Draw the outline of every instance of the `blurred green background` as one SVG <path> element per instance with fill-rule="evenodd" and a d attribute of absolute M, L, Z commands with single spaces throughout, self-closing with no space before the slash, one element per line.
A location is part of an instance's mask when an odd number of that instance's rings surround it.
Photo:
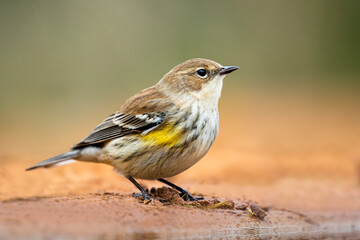
<path fill-rule="evenodd" d="M 236 65 L 241 67 L 224 85 L 227 95 L 253 89 L 281 88 L 283 92 L 289 89 L 315 89 L 315 94 L 325 89 L 347 89 L 346 93 L 358 95 L 360 87 L 360 1 L 170 1 L 1 1 L 0 3 L 0 108 L 2 132 L 17 132 L 18 136 L 31 129 L 39 133 L 36 137 L 57 131 L 61 132 L 61 128 L 72 129 L 76 126 L 88 129 L 82 132 L 82 137 L 97 123 L 120 106 L 124 100 L 136 92 L 153 84 L 175 65 L 190 58 L 199 57 L 212 59 L 224 65 Z"/>

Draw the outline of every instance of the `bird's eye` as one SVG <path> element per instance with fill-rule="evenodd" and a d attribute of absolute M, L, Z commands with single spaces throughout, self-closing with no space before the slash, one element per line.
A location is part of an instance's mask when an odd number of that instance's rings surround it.
<path fill-rule="evenodd" d="M 205 69 L 201 68 L 196 71 L 196 75 L 200 77 L 200 78 L 204 78 L 207 77 L 207 71 Z"/>

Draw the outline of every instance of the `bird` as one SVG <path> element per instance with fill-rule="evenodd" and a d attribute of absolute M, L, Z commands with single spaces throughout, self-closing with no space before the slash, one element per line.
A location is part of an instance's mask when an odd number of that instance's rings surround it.
<path fill-rule="evenodd" d="M 146 201 L 155 199 L 134 179 L 157 180 L 177 190 L 182 198 L 187 201 L 196 201 L 204 198 L 193 196 L 186 190 L 165 179 L 176 175 L 188 169 L 200 160 L 209 150 L 219 132 L 219 119 L 218 104 L 222 89 L 224 76 L 238 69 L 238 66 L 224 66 L 214 61 L 201 58 L 194 58 L 186 61 L 176 66 L 163 76 L 156 84 L 137 93 L 124 102 L 119 110 L 109 116 L 94 129 L 88 136 L 73 146 L 69 151 L 43 161 L 26 169 L 27 171 L 39 168 L 49 168 L 71 163 L 76 161 L 102 163 L 113 166 L 115 171 L 126 177 L 140 190 L 140 194 Z"/>

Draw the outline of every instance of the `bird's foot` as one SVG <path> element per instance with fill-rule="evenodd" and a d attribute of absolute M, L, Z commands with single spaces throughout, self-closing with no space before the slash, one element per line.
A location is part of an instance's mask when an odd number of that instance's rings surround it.
<path fill-rule="evenodd" d="M 138 198 L 143 198 L 144 200 L 143 199 L 144 204 L 148 204 L 154 202 L 156 200 L 157 200 L 162 203 L 166 202 L 166 200 L 157 198 L 155 198 L 148 193 L 149 192 L 144 191 L 144 192 L 137 193 L 133 193 L 133 197 Z"/>
<path fill-rule="evenodd" d="M 204 197 L 195 197 L 191 195 L 188 191 L 184 190 L 181 193 L 180 191 L 180 196 L 186 201 L 195 201 L 204 200 Z"/>

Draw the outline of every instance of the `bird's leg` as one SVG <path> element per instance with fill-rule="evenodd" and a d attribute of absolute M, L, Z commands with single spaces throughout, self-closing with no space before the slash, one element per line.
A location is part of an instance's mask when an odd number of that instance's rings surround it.
<path fill-rule="evenodd" d="M 130 176 L 127 176 L 128 179 L 141 191 L 141 195 L 143 196 L 145 201 L 149 201 L 150 200 L 154 198 L 145 190 L 144 190 L 138 182 L 136 182 L 136 180 Z"/>
<path fill-rule="evenodd" d="M 144 198 L 146 204 L 148 204 L 153 199 L 157 200 L 163 203 L 166 202 L 164 199 L 159 199 L 152 197 L 146 190 L 145 191 L 137 181 L 136 183 L 136 180 L 130 176 L 127 176 L 127 177 L 141 192 L 141 194 Z M 136 194 L 135 195 L 136 197 Z"/>
<path fill-rule="evenodd" d="M 186 190 L 168 181 L 164 179 L 161 178 L 157 180 L 159 181 L 166 184 L 175 189 L 179 191 L 180 192 L 180 196 L 186 201 L 194 201 L 203 200 L 204 198 L 205 197 L 200 197 L 198 198 L 194 197 Z"/>

